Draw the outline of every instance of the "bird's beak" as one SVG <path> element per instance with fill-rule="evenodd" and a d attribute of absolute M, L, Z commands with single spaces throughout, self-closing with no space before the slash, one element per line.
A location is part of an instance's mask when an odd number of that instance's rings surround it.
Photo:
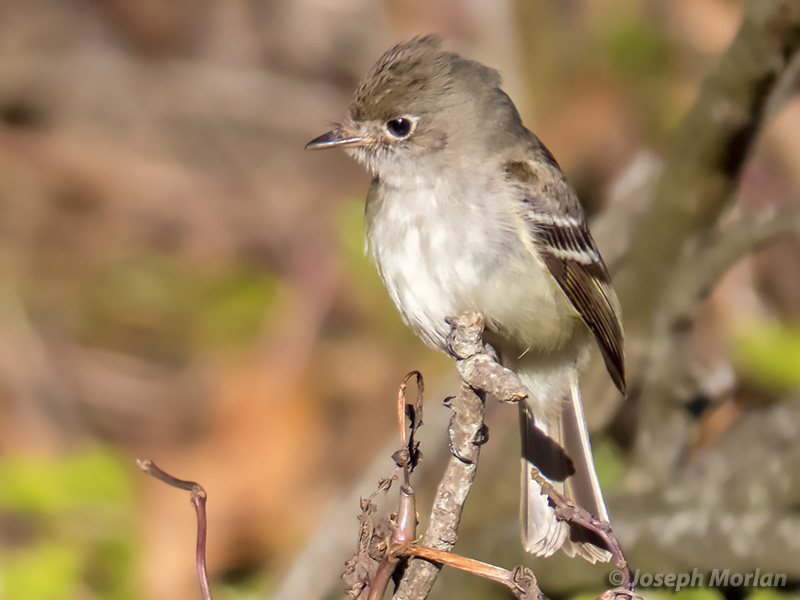
<path fill-rule="evenodd" d="M 354 134 L 346 129 L 342 126 L 337 126 L 336 128 L 310 141 L 305 147 L 307 149 L 325 149 L 335 147 L 343 147 L 362 146 L 366 144 L 367 140 L 363 137 Z"/>

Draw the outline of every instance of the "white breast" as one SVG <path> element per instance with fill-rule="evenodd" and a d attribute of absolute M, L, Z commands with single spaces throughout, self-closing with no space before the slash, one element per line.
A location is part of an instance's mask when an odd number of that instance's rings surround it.
<path fill-rule="evenodd" d="M 428 345 L 442 349 L 447 329 L 444 317 L 456 315 L 465 308 L 467 292 L 479 284 L 478 271 L 472 251 L 465 252 L 465 240 L 454 231 L 468 225 L 470 220 L 457 217 L 453 227 L 445 225 L 452 220 L 435 189 L 417 188 L 401 191 L 387 189 L 376 198 L 370 214 L 368 236 L 369 247 L 380 274 L 393 300 L 405 320 Z M 486 235 L 473 230 L 472 234 Z"/>
<path fill-rule="evenodd" d="M 514 212 L 503 204 L 502 189 L 488 183 L 481 189 L 465 189 L 457 183 L 448 189 L 440 182 L 433 186 L 398 189 L 385 186 L 372 194 L 367 210 L 369 247 L 382 279 L 404 319 L 428 345 L 442 350 L 449 327 L 444 319 L 471 308 L 483 314 L 489 328 L 515 348 L 546 352 L 563 347 L 574 334 L 572 323 L 578 324 L 577 314 L 530 244 L 527 231 L 518 231 L 519 224 Z"/>

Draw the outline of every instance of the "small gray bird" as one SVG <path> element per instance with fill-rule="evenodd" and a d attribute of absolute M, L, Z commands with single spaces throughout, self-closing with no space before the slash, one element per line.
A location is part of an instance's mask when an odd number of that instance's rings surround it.
<path fill-rule="evenodd" d="M 343 147 L 375 175 L 366 202 L 368 245 L 380 275 L 403 318 L 428 346 L 446 351 L 447 319 L 471 308 L 483 314 L 486 326 L 485 340 L 497 350 L 504 365 L 518 373 L 529 391 L 528 400 L 520 405 L 522 445 L 522 539 L 527 552 L 547 557 L 562 547 L 569 555 L 580 554 L 589 561 L 608 560 L 610 555 L 557 519 L 538 483 L 531 478 L 531 465 L 597 518 L 609 520 L 595 470 L 578 387 L 578 365 L 595 336 L 612 379 L 622 393 L 625 389 L 623 337 L 619 305 L 606 267 L 593 241 L 579 200 L 550 151 L 523 125 L 516 107 L 501 88 L 498 71 L 442 50 L 440 37 L 430 34 L 393 47 L 381 58 L 362 80 L 350 104 L 350 115 L 336 128 L 307 144 L 309 148 Z"/>

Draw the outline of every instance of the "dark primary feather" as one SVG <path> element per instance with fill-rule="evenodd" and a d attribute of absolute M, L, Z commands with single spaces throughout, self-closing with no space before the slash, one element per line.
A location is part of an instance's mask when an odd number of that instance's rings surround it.
<path fill-rule="evenodd" d="M 597 340 L 608 371 L 617 388 L 624 394 L 626 389 L 622 326 L 608 271 L 591 235 L 576 196 L 553 161 L 548 160 L 549 152 L 535 152 L 539 161 L 511 161 L 506 167 L 506 176 L 524 184 L 524 203 L 529 207 L 522 215 L 530 225 L 535 241 L 549 270 Z M 544 148 L 537 138 L 537 149 Z"/>
<path fill-rule="evenodd" d="M 559 258 L 549 253 L 545 249 L 544 260 L 549 270 L 580 314 L 585 322 L 596 338 L 609 373 L 620 392 L 624 394 L 626 390 L 622 327 L 609 297 L 610 292 L 607 269 L 600 258 L 599 263 L 588 265 L 571 260 Z"/>

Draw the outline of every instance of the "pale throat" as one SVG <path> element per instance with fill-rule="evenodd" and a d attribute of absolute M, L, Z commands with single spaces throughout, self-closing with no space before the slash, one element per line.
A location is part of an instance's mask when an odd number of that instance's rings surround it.
<path fill-rule="evenodd" d="M 442 193 L 442 180 L 460 176 L 449 168 L 442 152 L 422 152 L 415 149 L 399 152 L 382 149 L 374 151 L 363 148 L 354 148 L 351 152 L 353 156 L 384 184 L 393 189 L 411 193 L 415 192 Z"/>

